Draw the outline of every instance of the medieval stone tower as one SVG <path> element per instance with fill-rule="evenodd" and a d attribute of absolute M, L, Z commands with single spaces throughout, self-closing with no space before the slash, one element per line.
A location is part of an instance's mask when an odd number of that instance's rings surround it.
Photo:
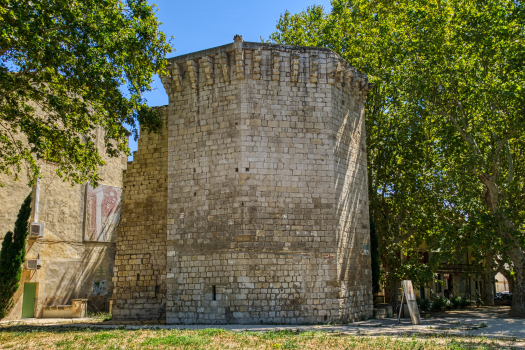
<path fill-rule="evenodd" d="M 119 227 L 114 279 L 114 319 L 150 319 L 176 323 L 311 323 L 342 322 L 372 315 L 372 292 L 369 247 L 369 230 L 364 105 L 370 85 L 367 78 L 329 49 L 245 42 L 237 35 L 234 43 L 169 59 L 170 76 L 162 79 L 169 98 L 169 106 L 163 108 L 165 127 L 159 134 L 142 133 L 138 150 L 124 177 L 121 223 Z"/>

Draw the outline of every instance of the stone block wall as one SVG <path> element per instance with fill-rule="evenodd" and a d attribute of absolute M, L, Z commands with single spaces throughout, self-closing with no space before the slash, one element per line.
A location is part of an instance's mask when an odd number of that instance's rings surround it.
<path fill-rule="evenodd" d="M 138 145 L 138 151 L 134 152 L 134 159 L 129 163 L 123 179 L 122 206 L 121 220 L 117 230 L 117 250 L 115 261 L 113 281 L 115 285 L 113 298 L 114 300 L 113 317 L 118 320 L 165 320 L 166 294 L 166 279 L 167 253 L 166 249 L 167 229 L 167 204 L 168 144 L 167 129 L 165 126 L 158 134 L 142 132 Z M 165 123 L 167 109 L 160 109 Z"/>
<path fill-rule="evenodd" d="M 170 97 L 167 122 L 168 144 L 166 319 L 168 323 L 260 323 L 343 322 L 372 314 L 370 257 L 365 250 L 369 237 L 364 107 L 368 86 L 366 78 L 328 49 L 241 42 L 240 38 L 233 44 L 170 59 L 172 73 L 162 81 Z"/>

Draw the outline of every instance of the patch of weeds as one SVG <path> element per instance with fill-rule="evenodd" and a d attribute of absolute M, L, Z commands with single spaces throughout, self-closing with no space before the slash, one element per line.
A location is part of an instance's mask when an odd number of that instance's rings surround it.
<path fill-rule="evenodd" d="M 298 349 L 298 345 L 297 345 L 295 340 L 293 339 L 291 339 L 287 341 L 283 344 L 283 349 Z"/>
<path fill-rule="evenodd" d="M 197 334 L 201 336 L 216 336 L 227 332 L 226 330 L 218 328 L 205 328 L 197 331 Z"/>
<path fill-rule="evenodd" d="M 60 348 L 63 347 L 67 349 L 70 349 L 71 347 L 75 342 L 72 340 L 62 340 L 55 342 L 55 346 Z"/>
<path fill-rule="evenodd" d="M 112 319 L 112 314 L 111 314 L 107 312 L 103 312 L 97 311 L 99 312 L 88 312 L 87 315 L 88 318 L 91 318 L 103 321 L 107 321 Z"/>
<path fill-rule="evenodd" d="M 295 331 L 289 330 L 281 330 L 277 331 L 270 331 L 262 333 L 259 334 L 260 339 L 267 340 L 271 340 L 289 336 L 293 336 L 297 334 Z"/>
<path fill-rule="evenodd" d="M 148 345 L 155 346 L 163 345 L 180 346 L 191 346 L 191 347 L 207 345 L 211 342 L 209 339 L 204 338 L 197 335 L 184 335 L 175 334 L 167 336 L 158 338 L 151 338 L 143 341 L 141 345 L 148 346 Z"/>
<path fill-rule="evenodd" d="M 488 327 L 485 323 L 481 322 L 480 324 L 479 322 L 478 328 L 484 328 Z"/>
<path fill-rule="evenodd" d="M 109 345 L 111 346 L 104 348 L 107 350 L 121 350 L 121 348 L 115 345 Z"/>
<path fill-rule="evenodd" d="M 91 336 L 90 340 L 97 342 L 100 341 L 104 341 L 109 339 L 116 338 L 117 336 L 116 334 L 108 333 L 99 333 L 92 336 Z"/>

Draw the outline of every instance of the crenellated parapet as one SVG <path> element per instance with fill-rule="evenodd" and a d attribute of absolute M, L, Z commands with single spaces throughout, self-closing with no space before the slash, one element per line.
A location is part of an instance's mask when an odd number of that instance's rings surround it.
<path fill-rule="evenodd" d="M 234 84 L 242 81 L 259 80 L 277 83 L 305 84 L 309 87 L 315 87 L 321 84 L 329 84 L 342 91 L 358 98 L 364 97 L 374 84 L 368 82 L 368 77 L 353 67 L 330 49 L 315 47 L 305 47 L 263 43 L 247 42 L 242 41 L 242 37 L 237 35 L 234 39 L 234 43 L 168 59 L 168 70 L 170 75 L 161 79 L 168 94 L 176 94 L 191 89 L 195 90 L 212 88 L 218 84 Z"/>
<path fill-rule="evenodd" d="M 369 231 L 365 107 L 367 92 L 371 87 L 366 76 L 329 49 L 244 42 L 239 35 L 230 44 L 169 59 L 169 75 L 162 78 L 169 96 L 163 138 L 156 140 L 144 133 L 141 145 L 147 146 L 143 159 L 127 186 L 140 192 L 127 204 L 128 218 L 133 217 L 133 238 L 127 246 L 152 254 L 123 259 L 118 271 L 118 282 L 123 283 L 117 307 L 119 319 L 147 317 L 177 324 L 261 324 L 342 323 L 372 316 L 373 299 L 369 249 Z M 144 213 L 139 217 L 132 216 L 137 212 Z M 121 231 L 123 238 L 129 233 Z"/>

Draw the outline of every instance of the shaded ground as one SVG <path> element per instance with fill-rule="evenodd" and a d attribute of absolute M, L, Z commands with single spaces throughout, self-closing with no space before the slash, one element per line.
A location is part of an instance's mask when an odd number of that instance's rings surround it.
<path fill-rule="evenodd" d="M 409 319 L 402 319 L 399 325 L 396 319 L 371 320 L 342 325 L 228 325 L 221 326 L 213 325 L 148 325 L 135 323 L 128 323 L 112 321 L 107 322 L 91 319 L 33 319 L 15 323 L 0 322 L 0 337 L 6 334 L 20 333 L 24 330 L 43 332 L 81 332 L 86 329 L 99 332 L 154 332 L 144 337 L 155 336 L 156 332 L 167 332 L 167 337 L 182 331 L 192 335 L 218 327 L 227 331 L 228 337 L 237 339 L 234 334 L 250 334 L 254 332 L 264 332 L 268 334 L 283 332 L 289 336 L 301 334 L 327 334 L 331 336 L 360 339 L 360 348 L 393 348 L 402 348 L 411 341 L 417 340 L 416 348 L 438 348 L 442 345 L 449 349 L 452 342 L 457 349 L 466 347 L 499 348 L 504 347 L 508 348 L 525 349 L 525 319 L 513 318 L 508 316 L 509 307 L 485 307 L 480 308 L 446 312 L 441 314 L 424 315 L 422 324 L 417 326 L 412 325 Z M 271 349 L 273 344 L 261 343 L 257 337 L 244 344 L 244 348 L 264 348 L 268 345 Z M 388 343 L 387 339 L 402 340 L 403 347 L 395 346 Z M 301 343 L 301 348 L 307 347 L 318 348 L 316 337 L 313 344 Z M 212 340 L 205 348 L 221 348 L 220 343 L 215 345 Z M 233 342 L 233 348 L 239 347 L 243 348 L 242 344 Z M 344 341 L 335 348 L 344 347 Z M 0 340 L 0 349 L 4 348 Z M 83 333 L 74 335 L 80 337 Z M 296 338 L 300 342 L 305 340 Z M 137 343 L 138 348 L 143 345 Z"/>

